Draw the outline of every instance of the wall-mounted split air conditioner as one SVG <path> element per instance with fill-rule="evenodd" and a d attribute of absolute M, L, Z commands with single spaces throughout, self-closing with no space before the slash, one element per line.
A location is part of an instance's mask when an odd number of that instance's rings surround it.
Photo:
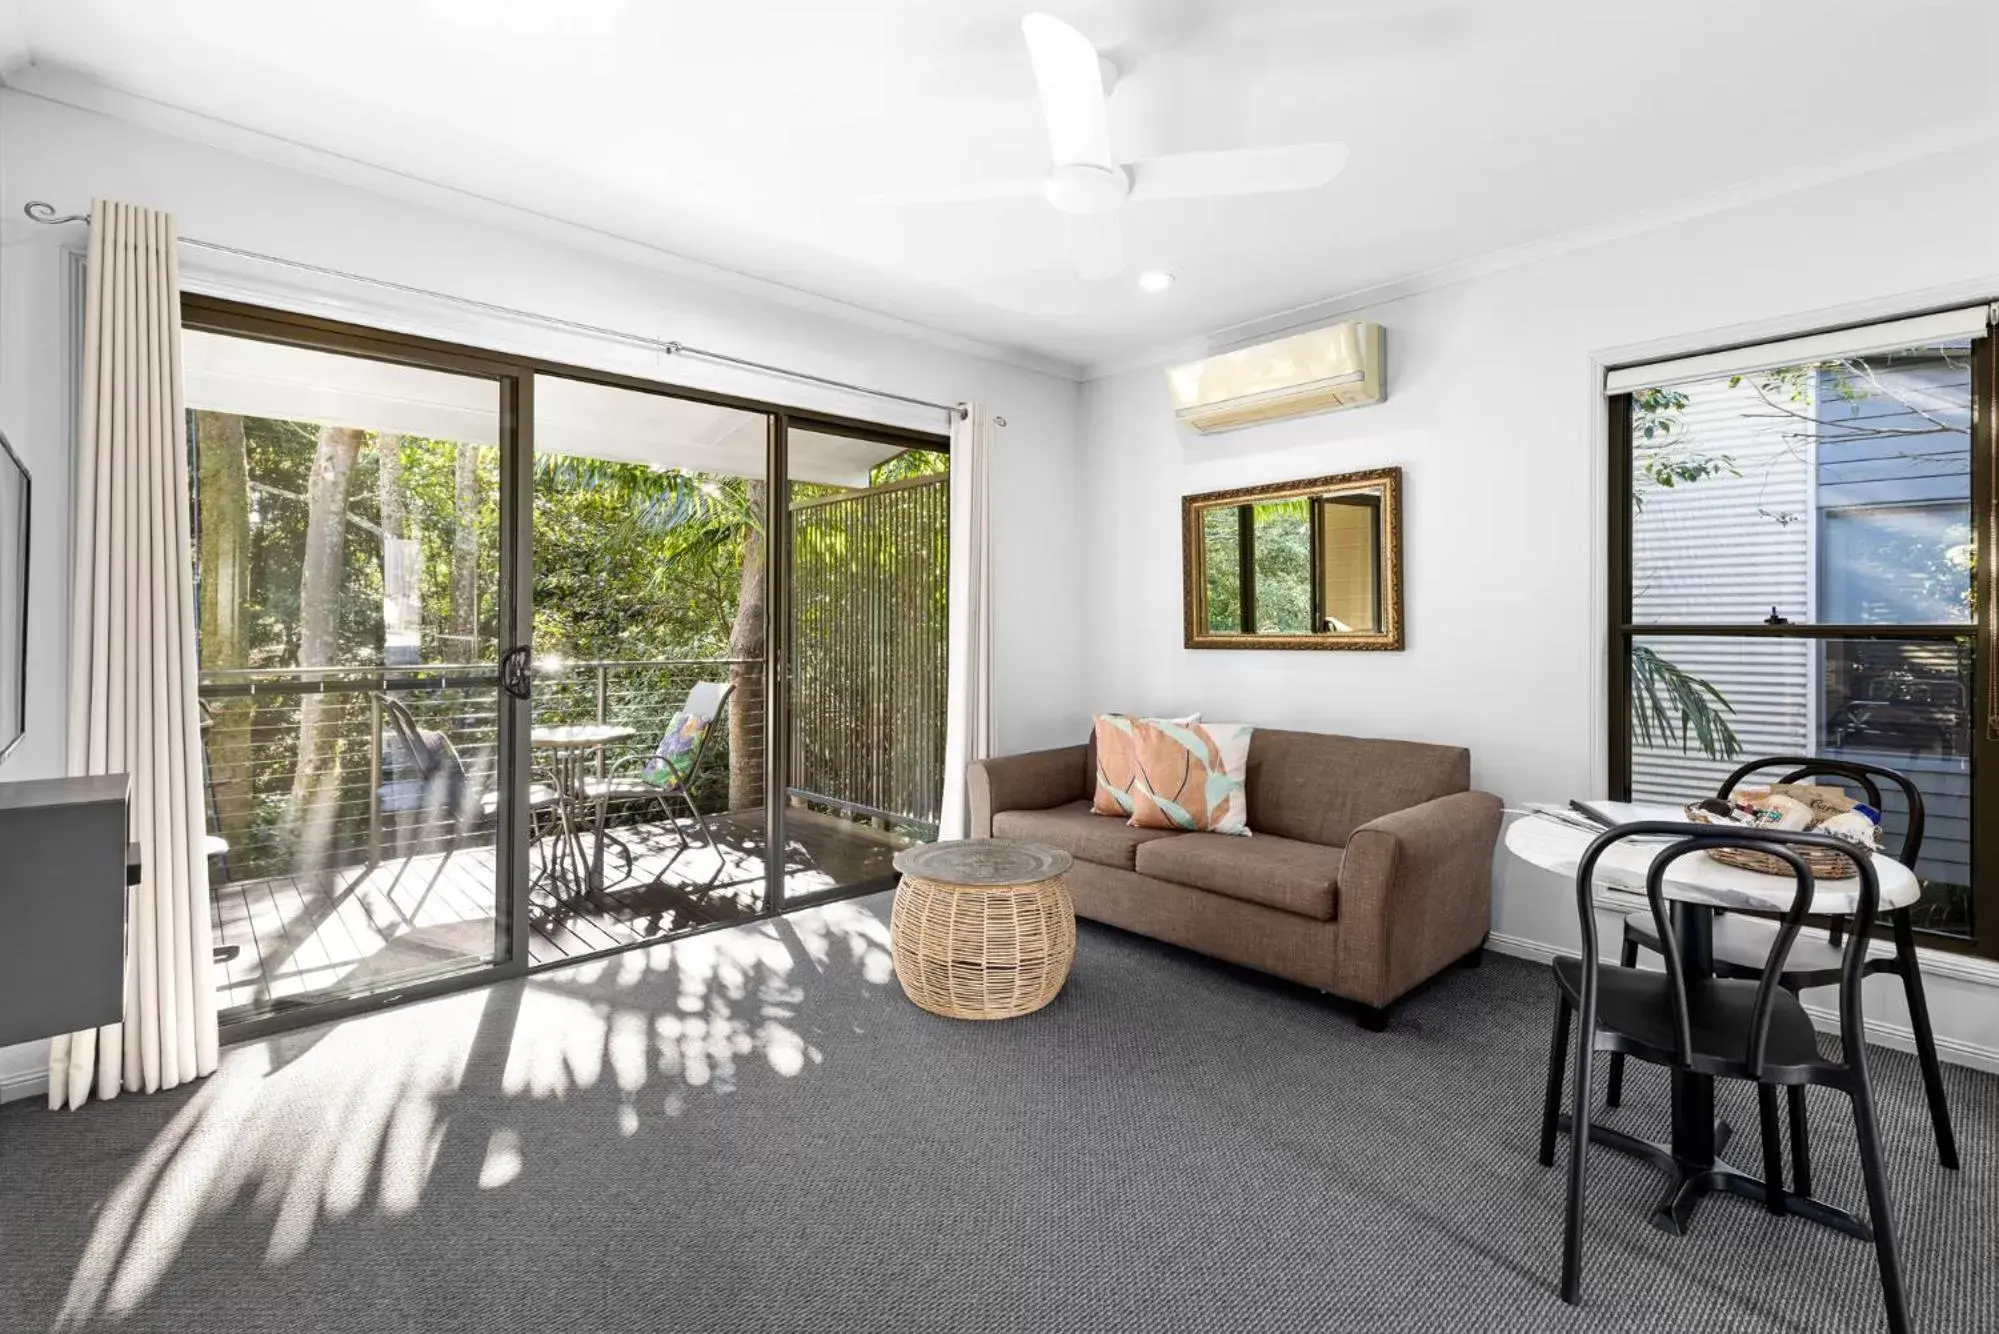
<path fill-rule="evenodd" d="M 1214 432 L 1376 403 L 1384 399 L 1383 330 L 1373 322 L 1352 322 L 1330 326 L 1173 368 L 1167 373 L 1178 420 L 1199 431 Z"/>

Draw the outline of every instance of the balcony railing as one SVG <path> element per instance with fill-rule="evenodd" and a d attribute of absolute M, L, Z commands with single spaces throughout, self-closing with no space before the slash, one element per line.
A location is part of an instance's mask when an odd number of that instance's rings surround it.
<path fill-rule="evenodd" d="M 496 669 L 490 664 L 425 664 L 406 667 L 213 670 L 201 674 L 209 828 L 228 843 L 218 878 L 229 883 L 378 863 L 384 859 L 457 849 L 492 837 L 500 697 Z M 600 721 L 633 728 L 632 748 L 651 751 L 697 681 L 726 679 L 740 666 L 754 688 L 739 690 L 741 719 L 718 718 L 695 789 L 696 800 L 708 811 L 761 803 L 764 739 L 761 660 L 679 659 L 573 662 L 555 670 L 539 665 L 531 714 L 535 726 Z M 420 730 L 446 739 L 464 775 L 447 790 L 421 781 L 389 715 L 391 699 L 405 707 Z M 748 789 L 739 777 L 731 803 L 732 731 L 743 746 L 741 773 L 758 776 Z"/>

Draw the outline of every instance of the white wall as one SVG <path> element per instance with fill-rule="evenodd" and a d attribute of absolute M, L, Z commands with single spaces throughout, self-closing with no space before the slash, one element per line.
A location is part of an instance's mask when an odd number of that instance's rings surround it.
<path fill-rule="evenodd" d="M 1475 782 L 1515 803 L 1602 790 L 1602 412 L 1591 365 L 1642 346 L 1674 351 L 1965 299 L 1999 296 L 1999 140 L 1967 148 L 1487 272 L 1373 306 L 1319 309 L 1283 328 L 1365 317 L 1386 327 L 1389 398 L 1381 406 L 1203 438 L 1173 423 L 1161 365 L 1148 365 L 1086 384 L 1082 428 L 1088 462 L 1090 570 L 1085 692 L 1088 707 L 1205 715 L 1254 723 L 1463 744 L 1472 750 Z M 1189 651 L 1182 647 L 1179 498 L 1187 493 L 1390 465 L 1404 468 L 1407 651 L 1400 653 Z M 1494 929 L 1526 949 L 1573 947 L 1578 935 L 1572 890 L 1499 856 Z M 1948 975 L 1931 983 L 1944 1036 L 1999 1053 L 1999 1008 L 1989 993 L 1953 995 Z M 1892 1025 L 1900 1016 L 1899 1002 L 1882 997 L 1873 1010 Z M 1616 164 L 1606 164 L 1605 189 L 1619 188 Z"/>
<path fill-rule="evenodd" d="M 1072 380 L 970 350 L 962 342 L 789 294 L 694 276 L 682 262 L 550 239 L 548 223 L 466 200 L 466 212 L 424 205 L 4 89 L 0 94 L 0 422 L 36 478 L 30 635 L 29 735 L 0 778 L 26 778 L 62 772 L 69 443 L 64 322 L 66 252 L 83 244 L 83 227 L 43 228 L 22 218 L 21 204 L 35 198 L 76 213 L 100 196 L 171 210 L 188 236 L 595 325 L 671 339 L 941 402 L 978 398 L 1006 417 L 994 456 L 996 711 L 1001 748 L 1014 751 L 1068 740 L 1084 726 L 1075 666 L 1081 651 L 1080 467 L 1076 432 L 1079 388 Z M 792 383 L 759 383 L 619 345 L 336 282 L 314 282 L 265 266 L 230 264 L 189 250 L 184 259 L 188 284 L 484 346 L 543 353 L 556 359 L 809 404 L 864 417 L 888 411 L 866 400 L 816 396 Z M 41 1065 L 40 1046 L 0 1051 L 0 1092 L 28 1093 Z M 936 427 L 942 419 L 895 411 L 888 418 Z"/>

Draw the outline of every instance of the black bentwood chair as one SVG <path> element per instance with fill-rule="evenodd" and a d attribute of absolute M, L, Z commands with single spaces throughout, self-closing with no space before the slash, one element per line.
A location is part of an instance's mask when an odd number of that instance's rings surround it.
<path fill-rule="evenodd" d="M 1815 877 L 1793 847 L 1846 847 L 1829 835 L 1644 820 L 1607 830 L 1593 841 L 1579 864 L 1576 883 L 1583 955 L 1553 961 L 1559 1000 L 1546 1089 L 1540 1149 L 1541 1164 L 1552 1167 L 1567 1034 L 1572 1011 L 1579 1012 L 1561 1293 L 1564 1302 L 1579 1306 L 1586 1150 L 1590 1139 L 1592 1065 L 1597 1050 L 1630 1056 L 1680 1072 L 1793 1088 L 1815 1084 L 1840 1090 L 1852 1104 L 1880 1276 L 1891 1331 L 1903 1334 L 1909 1327 L 1867 1068 L 1861 994 L 1868 944 L 1879 905 L 1879 882 L 1871 861 L 1858 860 L 1857 906 L 1842 954 L 1838 983 L 1842 1060 L 1830 1061 L 1819 1053 L 1813 1024 L 1795 995 L 1776 984 L 1812 904 Z M 1663 892 L 1668 870 L 1677 860 L 1713 848 L 1742 848 L 1774 855 L 1790 867 L 1797 886 L 1793 903 L 1772 935 L 1758 981 L 1709 975 L 1689 978 Z M 1673 836 L 1649 863 L 1646 894 L 1665 964 L 1664 972 L 1600 964 L 1592 887 L 1596 866 L 1607 848 L 1640 834 Z M 1760 1199 L 1773 1214 L 1789 1212 L 1775 1168 L 1782 1158 L 1773 1104 L 1766 1104 L 1761 1128 L 1768 1183 L 1761 1189 L 1738 1176 L 1722 1185 Z M 1682 913 L 1708 910 L 1681 904 Z"/>
<path fill-rule="evenodd" d="M 1890 910 L 1894 954 L 1867 960 L 1863 972 L 1896 974 L 1901 977 L 1941 1165 L 1954 1171 L 1959 1165 L 1950 1114 L 1918 962 L 1910 907 Z M 1877 777 L 1898 787 L 1904 800 L 1908 820 L 1895 858 L 1914 872 L 1926 829 L 1922 795 L 1910 777 L 1886 767 L 1840 759 L 1799 756 L 1779 756 L 1753 760 L 1740 766 L 1721 783 L 1717 795 L 1726 799 L 1748 776 L 1766 769 L 1789 769 L 1780 782 L 1832 777 L 1858 785 L 1876 811 L 1883 809 Z M 1733 914 L 1716 919 L 1713 936 L 1714 970 L 1719 976 L 1756 979 L 1767 955 L 1774 923 Z M 1838 986 L 1842 972 L 1841 927 L 1836 920 L 1827 941 L 1806 938 L 1792 953 L 1777 984 L 1793 994 L 1809 988 Z M 1793 1189 L 1802 1196 L 1812 1194 L 1808 1123 L 1803 1087 L 1794 1085 L 1787 1092 L 1793 1154 Z M 1659 952 L 1659 938 L 1649 913 L 1632 913 L 1624 920 L 1623 967 L 1635 966 L 1640 946 Z M 1612 1056 L 1606 1104 L 1615 1108 L 1621 1104 L 1623 1057 Z M 1759 1089 L 1759 1102 L 1774 1102 L 1774 1090 Z"/>

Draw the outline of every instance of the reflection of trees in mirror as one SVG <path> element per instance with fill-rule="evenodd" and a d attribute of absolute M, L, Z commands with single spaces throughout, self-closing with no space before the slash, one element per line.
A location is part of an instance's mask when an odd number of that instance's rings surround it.
<path fill-rule="evenodd" d="M 1702 754 L 1712 759 L 1732 759 L 1742 751 L 1741 743 L 1728 721 L 1735 708 L 1715 686 L 1671 663 L 1650 647 L 1632 644 L 1629 656 L 1629 704 L 1632 732 L 1638 743 L 1647 746 L 1668 744 L 1677 731 L 1679 747 L 1684 754 L 1697 744 Z"/>
<path fill-rule="evenodd" d="M 1310 498 L 1301 498 L 1259 502 L 1254 507 L 1254 566 L 1257 633 L 1285 634 L 1313 633 Z"/>
<path fill-rule="evenodd" d="M 1239 633 L 1242 629 L 1242 609 L 1240 597 L 1240 512 L 1237 506 L 1209 508 L 1202 516 L 1204 553 L 1203 566 L 1207 611 L 1207 628 L 1212 633 Z"/>

